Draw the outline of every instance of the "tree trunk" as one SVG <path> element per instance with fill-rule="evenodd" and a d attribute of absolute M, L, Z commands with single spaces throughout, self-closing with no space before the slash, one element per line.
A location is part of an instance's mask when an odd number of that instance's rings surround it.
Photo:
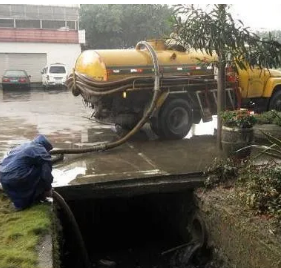
<path fill-rule="evenodd" d="M 218 65 L 218 88 L 217 107 L 217 146 L 218 150 L 222 150 L 221 139 L 222 122 L 221 121 L 221 112 L 225 110 L 226 104 L 226 100 L 225 95 L 226 97 L 225 90 L 225 69 L 226 67 L 225 60 L 223 57 L 219 56 L 218 59 L 219 64 Z"/>

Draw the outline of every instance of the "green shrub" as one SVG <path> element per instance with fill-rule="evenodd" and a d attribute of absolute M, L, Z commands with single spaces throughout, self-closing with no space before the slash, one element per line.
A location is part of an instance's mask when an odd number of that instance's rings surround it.
<path fill-rule="evenodd" d="M 275 124 L 279 126 L 281 126 L 281 112 L 278 112 L 274 110 L 270 111 L 269 111 L 259 114 L 255 114 L 256 122 L 258 124 Z"/>
<path fill-rule="evenodd" d="M 253 210 L 257 214 L 267 215 L 276 218 L 279 222 L 281 219 L 281 168 L 274 162 L 269 162 L 265 165 L 259 166 L 251 164 L 247 165 L 239 174 L 238 179 L 236 183 L 235 188 L 236 195 L 243 205 Z"/>
<path fill-rule="evenodd" d="M 205 182 L 205 186 L 208 188 L 212 188 L 223 184 L 228 184 L 233 182 L 237 177 L 239 168 L 237 164 L 231 159 L 230 158 L 224 159 L 215 158 L 211 166 L 209 166 L 205 172 L 205 175 L 207 175 L 207 178 Z"/>
<path fill-rule="evenodd" d="M 273 123 L 279 126 L 281 126 L 281 112 L 277 112 L 279 113 L 276 113 L 276 117 L 274 118 Z"/>
<path fill-rule="evenodd" d="M 266 215 L 267 217 L 274 218 L 278 224 L 278 228 L 280 228 L 281 218 L 281 168 L 274 160 L 263 165 L 257 165 L 249 161 L 237 164 L 237 163 L 229 159 L 225 160 L 220 160 L 216 159 L 207 170 L 205 174 L 208 176 L 205 184 L 207 188 L 213 188 L 218 186 L 227 187 L 233 187 L 236 199 L 242 206 L 251 210 L 257 215 Z"/>

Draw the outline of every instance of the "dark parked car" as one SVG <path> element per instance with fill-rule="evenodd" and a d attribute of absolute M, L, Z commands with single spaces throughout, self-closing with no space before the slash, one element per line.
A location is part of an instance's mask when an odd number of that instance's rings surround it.
<path fill-rule="evenodd" d="M 13 87 L 14 88 L 25 88 L 29 89 L 30 87 L 30 76 L 23 70 L 6 70 L 2 78 L 2 88 L 5 89 Z"/>

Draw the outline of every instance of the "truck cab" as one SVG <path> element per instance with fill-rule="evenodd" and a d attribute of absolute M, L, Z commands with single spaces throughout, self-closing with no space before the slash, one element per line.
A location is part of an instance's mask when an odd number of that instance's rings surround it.
<path fill-rule="evenodd" d="M 249 66 L 246 70 L 238 69 L 238 78 L 239 84 L 243 105 L 243 106 L 250 107 L 252 106 L 256 111 L 261 112 L 274 109 L 280 111 L 281 111 L 281 72 L 280 70 L 260 68 L 256 67 L 252 68 L 252 70 Z"/>

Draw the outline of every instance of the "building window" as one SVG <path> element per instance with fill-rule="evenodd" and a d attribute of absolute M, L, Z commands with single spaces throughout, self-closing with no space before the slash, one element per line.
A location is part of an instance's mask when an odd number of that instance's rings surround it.
<path fill-rule="evenodd" d="M 41 18 L 39 12 L 39 7 L 34 5 L 25 5 L 25 14 L 24 18 L 35 19 L 40 20 Z M 22 15 L 24 15 L 23 13 Z M 22 16 L 21 18 L 23 18 Z"/>
<path fill-rule="evenodd" d="M 67 25 L 69 29 L 71 29 L 75 30 L 75 21 L 67 21 Z"/>
<path fill-rule="evenodd" d="M 57 7 L 52 7 L 52 15 L 54 20 L 58 20 L 65 19 L 65 13 L 64 9 L 65 11 L 64 7 L 60 7 L 56 6 Z"/>
<path fill-rule="evenodd" d="M 0 28 L 13 28 L 14 26 L 14 20 L 12 19 L 0 19 Z"/>
<path fill-rule="evenodd" d="M 42 28 L 49 29 L 58 29 L 64 27 L 65 27 L 65 21 L 53 21 L 43 20 L 42 23 Z"/>
<path fill-rule="evenodd" d="M 16 20 L 16 27 L 19 28 L 40 28 L 40 20 Z"/>
<path fill-rule="evenodd" d="M 25 14 L 25 9 L 24 5 L 18 4 L 12 5 L 14 4 L 10 5 L 11 11 L 11 15 L 16 18 L 23 18 L 23 14 Z"/>
<path fill-rule="evenodd" d="M 79 9 L 70 7 L 69 7 L 65 9 L 66 19 L 67 20 L 77 20 L 77 19 L 79 15 Z"/>
<path fill-rule="evenodd" d="M 0 17 L 5 18 L 5 17 L 7 18 L 12 17 L 10 11 L 10 5 L 0 4 Z"/>

